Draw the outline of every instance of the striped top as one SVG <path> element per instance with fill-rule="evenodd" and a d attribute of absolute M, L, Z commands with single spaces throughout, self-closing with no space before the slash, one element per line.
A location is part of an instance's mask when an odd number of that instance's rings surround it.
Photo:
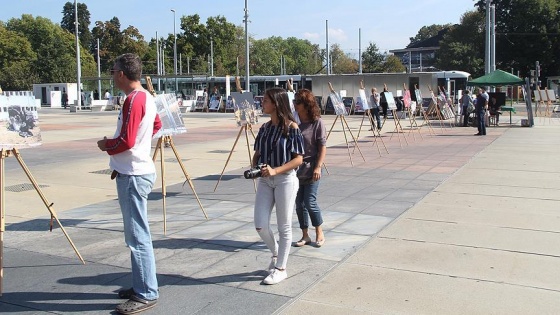
<path fill-rule="evenodd" d="M 281 126 L 275 126 L 270 122 L 268 122 L 261 126 L 255 141 L 254 149 L 260 153 L 258 163 L 264 163 L 274 168 L 283 165 L 292 160 L 292 153 L 300 155 L 304 155 L 304 143 L 302 134 L 300 130 L 301 129 L 289 128 L 287 137 L 283 135 Z"/>

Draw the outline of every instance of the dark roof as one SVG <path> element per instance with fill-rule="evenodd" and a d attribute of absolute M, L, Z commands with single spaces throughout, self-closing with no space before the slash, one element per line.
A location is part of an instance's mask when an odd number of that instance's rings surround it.
<path fill-rule="evenodd" d="M 408 45 L 407 48 L 413 48 L 432 47 L 436 46 L 435 47 L 439 46 L 439 42 L 443 39 L 443 36 L 449 31 L 449 27 L 444 29 L 440 30 L 437 35 L 416 43 Z"/>

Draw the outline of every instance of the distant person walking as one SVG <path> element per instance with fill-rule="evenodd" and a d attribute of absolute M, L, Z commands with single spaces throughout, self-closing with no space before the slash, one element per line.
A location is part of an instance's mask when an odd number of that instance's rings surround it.
<path fill-rule="evenodd" d="M 116 311 L 122 314 L 133 314 L 155 307 L 159 295 L 155 259 L 148 219 L 147 206 L 148 195 L 151 191 L 156 177 L 156 170 L 150 154 L 152 137 L 162 126 L 153 97 L 141 85 L 142 62 L 136 54 L 124 54 L 116 58 L 111 72 L 115 84 L 127 94 L 123 107 L 119 114 L 116 131 L 113 139 L 104 138 L 97 143 L 100 150 L 108 152 L 110 159 L 110 167 L 114 170 L 111 178 L 116 180 L 118 198 L 123 218 L 125 241 L 131 252 L 132 276 L 132 288 L 120 291 L 117 296 L 129 300 L 117 306 Z"/>
<path fill-rule="evenodd" d="M 63 89 L 63 91 L 61 95 L 61 102 L 64 109 L 66 109 L 66 108 L 68 104 L 68 95 L 65 89 Z"/>
<path fill-rule="evenodd" d="M 468 90 L 465 90 L 464 93 L 461 98 L 460 102 L 462 107 L 462 111 L 461 112 L 463 116 L 463 127 L 467 127 L 468 125 L 468 119 L 470 115 L 469 110 L 469 105 L 473 103 L 473 101 Z"/>
<path fill-rule="evenodd" d="M 311 239 L 308 233 L 309 223 L 309 217 L 314 228 L 315 226 L 315 246 L 320 247 L 324 244 L 325 240 L 324 234 L 322 228 L 323 220 L 320 209 L 317 203 L 317 196 L 321 175 L 321 167 L 325 158 L 326 152 L 326 130 L 320 115 L 320 109 L 316 102 L 315 97 L 311 91 L 307 89 L 300 89 L 296 94 L 294 100 L 295 108 L 301 121 L 299 127 L 303 136 L 305 152 L 303 156 L 303 162 L 298 169 L 297 174 L 299 181 L 299 187 L 296 199 L 296 211 L 300 227 L 302 231 L 302 236 L 300 240 L 294 243 L 297 248 L 311 243 Z"/>
<path fill-rule="evenodd" d="M 388 92 L 388 89 L 385 87 L 380 97 L 380 103 L 383 114 L 384 119 L 387 119 L 388 113 L 388 102 L 385 96 L 385 94 L 384 92 Z"/>
<path fill-rule="evenodd" d="M 381 130 L 382 126 L 380 116 L 380 95 L 375 87 L 374 86 L 371 90 L 370 101 L 370 111 L 376 119 L 377 124 L 376 126 L 372 120 L 371 122 L 372 126 L 378 128 L 376 129 Z"/>

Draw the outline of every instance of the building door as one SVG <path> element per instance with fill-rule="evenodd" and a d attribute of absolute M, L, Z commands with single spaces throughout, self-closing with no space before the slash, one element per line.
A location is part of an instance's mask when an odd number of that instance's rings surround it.
<path fill-rule="evenodd" d="M 45 87 L 41 87 L 41 103 L 42 105 L 46 105 L 47 103 L 47 88 Z"/>

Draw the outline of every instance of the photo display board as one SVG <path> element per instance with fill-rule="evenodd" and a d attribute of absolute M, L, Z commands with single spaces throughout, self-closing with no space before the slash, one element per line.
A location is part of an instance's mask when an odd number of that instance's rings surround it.
<path fill-rule="evenodd" d="M 225 108 L 226 113 L 229 110 L 233 111 L 235 110 L 234 105 L 234 100 L 232 96 L 230 94 L 227 98 Z"/>
<path fill-rule="evenodd" d="M 204 109 L 206 104 L 206 100 L 204 96 L 197 96 L 197 97 L 195 105 L 195 110 L 202 110 Z"/>
<path fill-rule="evenodd" d="M 219 110 L 222 99 L 222 97 L 220 96 L 215 96 L 215 95 L 210 98 L 209 109 L 210 110 L 214 111 L 218 111 Z"/>
<path fill-rule="evenodd" d="M 331 92 L 329 96 L 329 98 L 333 106 L 336 115 L 347 115 L 346 109 L 341 97 L 337 93 L 333 92 Z"/>
<path fill-rule="evenodd" d="M 258 116 L 254 106 L 254 100 L 252 92 L 242 92 L 244 93 L 236 92 L 232 92 L 231 95 L 234 101 L 234 113 L 236 120 L 238 126 L 252 125 L 258 123 Z"/>
<path fill-rule="evenodd" d="M 160 94 L 155 97 L 155 102 L 157 109 L 158 114 L 162 123 L 162 128 L 155 134 L 153 138 L 157 138 L 164 136 L 186 133 L 187 130 L 184 124 L 180 109 L 180 101 L 175 94 Z"/>
<path fill-rule="evenodd" d="M 422 95 L 420 89 L 417 89 L 413 92 L 415 92 L 416 100 L 418 106 L 422 106 L 423 104 L 423 100 Z"/>
<path fill-rule="evenodd" d="M 406 90 L 404 94 L 403 99 L 404 106 L 405 108 L 409 108 L 411 105 L 411 98 L 410 91 L 408 90 Z"/>
<path fill-rule="evenodd" d="M 386 100 L 388 105 L 388 109 L 391 110 L 397 110 L 397 108 L 394 97 L 393 96 L 392 92 L 384 92 L 381 94 L 384 94 Z"/>
<path fill-rule="evenodd" d="M 13 92 L 0 94 L 0 148 L 8 150 L 23 147 L 33 147 L 41 144 L 41 133 L 39 125 L 39 118 L 34 96 L 31 92 Z"/>
<path fill-rule="evenodd" d="M 298 125 L 302 122 L 301 121 L 297 112 L 295 108 L 294 101 L 295 97 L 295 93 L 292 91 L 288 91 L 287 93 L 289 101 L 291 111 L 294 117 L 295 121 Z"/>
<path fill-rule="evenodd" d="M 366 96 L 366 92 L 365 89 L 359 89 L 359 94 L 357 98 L 356 99 L 355 108 L 354 112 L 357 113 L 363 112 L 366 110 L 370 109 L 369 100 L 370 99 Z"/>

